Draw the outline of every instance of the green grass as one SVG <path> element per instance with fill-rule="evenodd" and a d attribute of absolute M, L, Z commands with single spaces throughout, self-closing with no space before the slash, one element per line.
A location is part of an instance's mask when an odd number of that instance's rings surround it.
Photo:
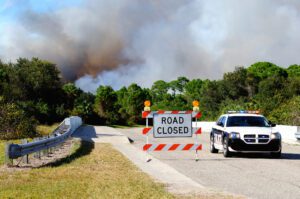
<path fill-rule="evenodd" d="M 51 133 L 58 127 L 59 123 L 54 123 L 56 124 L 48 125 L 38 125 L 36 129 L 39 134 L 44 135 L 49 135 Z"/>
<path fill-rule="evenodd" d="M 6 141 L 4 141 L 0 140 L 0 165 L 4 164 L 5 160 L 5 149 Z"/>
<path fill-rule="evenodd" d="M 6 144 L 7 142 L 12 143 L 21 143 L 21 140 L 9 140 L 11 141 L 4 140 L 0 140 L 0 166 L 5 163 L 5 150 Z"/>
<path fill-rule="evenodd" d="M 162 184 L 154 183 L 150 177 L 143 173 L 138 169 L 120 153 L 115 150 L 108 144 L 94 144 L 86 142 L 80 143 L 79 141 L 75 146 L 71 155 L 64 159 L 46 167 L 36 169 L 16 171 L 14 172 L 0 171 L 0 198 L 175 198 L 165 190 Z"/>

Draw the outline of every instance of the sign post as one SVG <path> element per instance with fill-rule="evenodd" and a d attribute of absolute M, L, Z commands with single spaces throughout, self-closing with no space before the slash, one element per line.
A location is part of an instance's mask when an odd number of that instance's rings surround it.
<path fill-rule="evenodd" d="M 150 112 L 151 108 L 150 109 L 151 104 L 152 103 L 148 100 L 144 102 L 145 108 L 144 106 L 144 111 L 146 112 Z M 149 130 L 148 122 L 148 118 L 146 118 L 146 127 L 145 129 Z M 147 135 L 146 133 L 146 143 L 148 146 L 149 142 L 148 133 Z M 147 162 L 150 162 L 151 160 L 149 157 L 148 152 L 147 150 Z M 143 133 L 144 135 L 144 130 Z"/>
<path fill-rule="evenodd" d="M 196 154 L 196 161 L 199 161 L 198 154 L 198 150 L 202 150 L 202 145 L 198 144 L 197 137 L 198 134 L 201 134 L 201 128 L 195 127 L 197 128 L 192 128 L 192 119 L 196 117 L 196 120 L 201 117 L 201 113 L 199 111 L 199 102 L 194 100 L 193 105 L 193 111 L 151 111 L 150 105 L 151 105 L 150 101 L 145 101 L 145 107 L 142 113 L 142 117 L 146 119 L 146 128 L 143 129 L 143 134 L 146 135 L 146 143 L 143 147 L 143 150 L 147 152 L 152 151 L 182 151 L 195 150 Z M 195 133 L 195 140 L 193 144 L 149 144 L 149 139 L 147 134 L 152 133 L 154 138 L 159 138 L 192 137 Z M 149 128 L 148 123 L 149 118 L 153 118 L 153 128 Z M 148 157 L 147 162 L 151 160 Z"/>
<path fill-rule="evenodd" d="M 193 104 L 193 111 L 199 112 L 199 102 L 200 101 L 194 100 L 192 104 Z M 198 161 L 199 159 L 198 154 L 198 150 L 196 150 L 196 158 L 195 156 L 196 159 L 194 160 Z M 195 136 L 195 144 L 198 144 L 197 134 L 198 135 L 197 133 Z M 196 125 L 196 129 L 197 127 L 197 118 L 198 120 L 197 116 L 195 119 L 196 123 L 195 122 Z"/>

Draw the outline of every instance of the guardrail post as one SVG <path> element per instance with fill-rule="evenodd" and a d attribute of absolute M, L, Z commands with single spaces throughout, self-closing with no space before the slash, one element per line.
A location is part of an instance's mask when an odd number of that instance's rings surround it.
<path fill-rule="evenodd" d="M 29 155 L 28 154 L 22 157 L 23 159 L 23 163 L 28 164 L 29 164 Z M 22 142 L 22 144 L 27 144 L 28 143 L 27 139 L 23 139 Z"/>
<path fill-rule="evenodd" d="M 51 153 L 51 148 L 49 146 L 47 149 L 47 155 L 49 158 L 49 154 Z M 48 135 L 47 138 L 48 139 L 51 137 Z"/>
<path fill-rule="evenodd" d="M 8 166 L 13 166 L 13 159 L 10 159 L 9 156 L 9 151 L 11 143 L 8 143 L 7 141 L 5 148 L 5 164 Z"/>
<path fill-rule="evenodd" d="M 38 153 L 40 152 L 35 152 L 33 156 L 35 157 L 33 158 L 39 158 L 39 157 Z M 36 138 L 33 139 L 34 143 L 35 142 L 39 140 Z"/>
<path fill-rule="evenodd" d="M 42 154 L 47 155 L 54 149 L 52 148 L 57 149 L 60 147 L 64 147 L 64 143 L 67 139 L 73 132 L 76 129 L 82 124 L 81 121 L 77 124 L 73 124 L 76 126 L 70 126 L 71 124 L 70 120 L 68 126 L 65 126 L 63 125 L 66 124 L 66 121 L 69 118 L 65 119 L 63 123 L 57 128 L 59 132 L 55 133 L 55 135 L 42 137 L 34 139 L 34 142 L 28 143 L 28 141 L 24 139 L 22 144 L 7 144 L 6 147 L 6 153 L 5 162 L 10 165 L 14 164 L 12 159 L 23 158 L 20 160 L 29 164 L 29 154 L 34 153 L 35 153 L 34 157 L 38 157 L 40 159 Z M 64 128 L 66 127 L 67 129 Z"/>
<path fill-rule="evenodd" d="M 48 150 L 48 155 L 49 157 L 51 153 L 52 155 L 52 147 L 49 147 Z M 48 138 L 53 138 L 53 135 L 49 135 Z"/>
<path fill-rule="evenodd" d="M 38 153 L 38 159 L 41 159 L 41 150 L 39 150 Z M 41 138 L 37 138 L 39 142 L 41 139 Z"/>
<path fill-rule="evenodd" d="M 42 154 L 40 155 L 45 156 L 46 154 L 46 150 L 48 150 L 44 148 L 41 150 Z M 47 139 L 44 137 L 42 137 L 42 140 Z"/>

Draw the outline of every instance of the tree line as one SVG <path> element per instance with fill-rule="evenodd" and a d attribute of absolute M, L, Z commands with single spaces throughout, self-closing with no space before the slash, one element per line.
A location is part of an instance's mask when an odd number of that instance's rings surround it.
<path fill-rule="evenodd" d="M 65 81 L 54 63 L 36 58 L 29 59 L 20 58 L 14 63 L 4 63 L 0 60 L 0 139 L 7 139 L 32 136 L 36 135 L 35 128 L 37 124 L 49 124 L 60 121 L 67 116 L 74 115 L 81 116 L 86 123 L 109 125 L 116 124 L 127 125 L 142 124 L 141 113 L 144 101 L 149 99 L 152 103 L 151 110 L 192 110 L 192 101 L 197 99 L 200 103 L 200 109 L 203 114 L 203 120 L 214 120 L 221 114 L 229 110 L 259 110 L 272 121 L 281 124 L 300 125 L 300 65 L 291 65 L 286 69 L 269 62 L 257 62 L 248 67 L 236 67 L 234 71 L 225 73 L 222 79 L 216 80 L 189 79 L 185 77 L 181 77 L 169 82 L 161 80 L 154 82 L 151 88 L 143 88 L 135 83 L 115 91 L 111 86 L 100 85 L 95 94 L 86 92 L 76 87 L 74 83 Z"/>

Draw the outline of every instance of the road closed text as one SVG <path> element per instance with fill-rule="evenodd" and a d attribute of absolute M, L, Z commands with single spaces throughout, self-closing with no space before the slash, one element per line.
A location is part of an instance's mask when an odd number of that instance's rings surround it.
<path fill-rule="evenodd" d="M 192 122 L 191 115 L 189 114 L 156 114 L 158 115 L 154 115 L 154 129 L 153 127 L 154 133 L 154 137 L 158 138 L 159 137 L 191 137 L 192 135 Z"/>
<path fill-rule="evenodd" d="M 158 127 L 157 130 L 157 134 L 176 134 L 174 135 L 179 134 L 188 134 L 189 132 L 189 131 L 188 127 Z"/>

